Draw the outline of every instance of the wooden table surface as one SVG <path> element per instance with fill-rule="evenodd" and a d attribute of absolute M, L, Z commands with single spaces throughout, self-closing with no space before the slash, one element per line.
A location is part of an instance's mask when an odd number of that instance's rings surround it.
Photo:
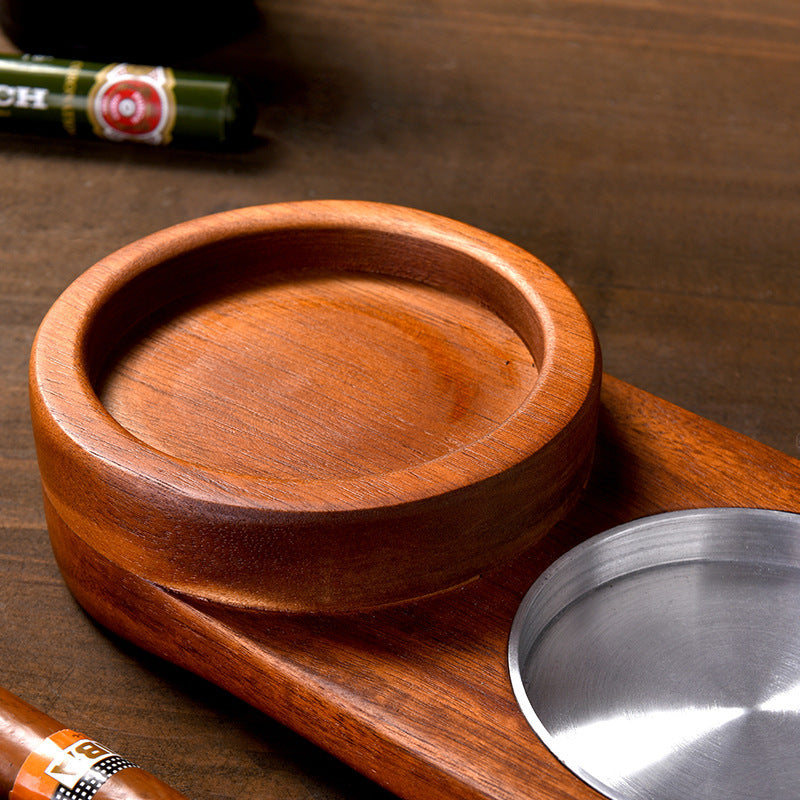
<path fill-rule="evenodd" d="M 61 289 L 111 250 L 169 224 L 237 206 L 320 197 L 378 200 L 422 208 L 482 227 L 532 251 L 563 276 L 584 303 L 598 330 L 607 372 L 797 458 L 800 454 L 800 105 L 800 7 L 790 1 L 681 3 L 485 0 L 402 3 L 385 0 L 260 2 L 261 23 L 242 38 L 184 64 L 241 74 L 250 80 L 261 102 L 255 147 L 239 154 L 203 153 L 1 134 L 0 145 L 0 320 L 2 352 L 0 399 L 0 685 L 133 759 L 193 798 L 381 798 L 385 792 L 264 716 L 219 690 L 106 634 L 81 611 L 62 584 L 47 541 L 27 404 L 27 358 L 37 325 Z M 16 49 L 0 37 L 0 51 Z"/>

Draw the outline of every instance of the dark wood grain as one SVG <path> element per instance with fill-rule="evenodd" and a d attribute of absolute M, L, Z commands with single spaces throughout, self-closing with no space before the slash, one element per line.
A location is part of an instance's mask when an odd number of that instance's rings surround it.
<path fill-rule="evenodd" d="M 241 40 L 192 63 L 249 76 L 262 102 L 257 146 L 248 153 L 222 155 L 6 136 L 0 142 L 0 348 L 0 533 L 1 685 L 128 755 L 192 797 L 379 798 L 385 793 L 250 706 L 96 628 L 73 602 L 55 566 L 47 537 L 27 405 L 26 366 L 34 331 L 55 297 L 86 268 L 122 245 L 170 224 L 217 211 L 259 203 L 318 197 L 343 197 L 399 203 L 451 216 L 498 234 L 538 255 L 565 278 L 585 304 L 599 332 L 607 372 L 794 456 L 800 455 L 797 387 L 800 380 L 800 228 L 800 108 L 797 104 L 800 12 L 794 2 L 659 3 L 539 2 L 452 0 L 435 4 L 300 1 L 259 3 L 264 24 Z M 609 484 L 643 471 L 645 462 L 615 463 L 615 445 L 604 461 Z M 586 524 L 599 531 L 614 516 L 600 513 Z M 630 499 L 630 516 L 647 509 Z"/>

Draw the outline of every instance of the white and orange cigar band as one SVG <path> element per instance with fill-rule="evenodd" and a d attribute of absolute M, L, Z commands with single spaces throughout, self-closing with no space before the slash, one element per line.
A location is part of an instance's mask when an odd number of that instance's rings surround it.
<path fill-rule="evenodd" d="M 65 729 L 57 732 L 44 739 L 36 749 L 29 754 L 21 767 L 9 796 L 9 800 L 90 800 L 107 779 L 123 769 L 134 767 L 135 765 L 96 742 L 75 731 Z"/>

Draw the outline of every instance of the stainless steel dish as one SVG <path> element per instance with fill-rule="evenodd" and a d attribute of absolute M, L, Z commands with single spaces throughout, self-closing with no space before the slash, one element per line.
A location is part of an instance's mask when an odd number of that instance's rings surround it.
<path fill-rule="evenodd" d="M 510 675 L 516 697 L 531 726 L 560 761 L 594 788 L 615 800 L 700 800 L 774 800 L 800 797 L 800 515 L 777 511 L 729 508 L 670 512 L 623 525 L 586 541 L 555 562 L 531 587 L 514 618 L 509 645 Z"/>

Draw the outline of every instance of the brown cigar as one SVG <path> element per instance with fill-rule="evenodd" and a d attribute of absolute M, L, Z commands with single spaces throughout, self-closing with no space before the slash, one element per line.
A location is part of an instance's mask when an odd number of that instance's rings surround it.
<path fill-rule="evenodd" d="M 66 729 L 58 722 L 0 687 L 0 800 L 43 800 L 47 798 L 95 800 L 188 800 L 184 795 L 171 788 L 155 777 L 89 737 Z"/>

